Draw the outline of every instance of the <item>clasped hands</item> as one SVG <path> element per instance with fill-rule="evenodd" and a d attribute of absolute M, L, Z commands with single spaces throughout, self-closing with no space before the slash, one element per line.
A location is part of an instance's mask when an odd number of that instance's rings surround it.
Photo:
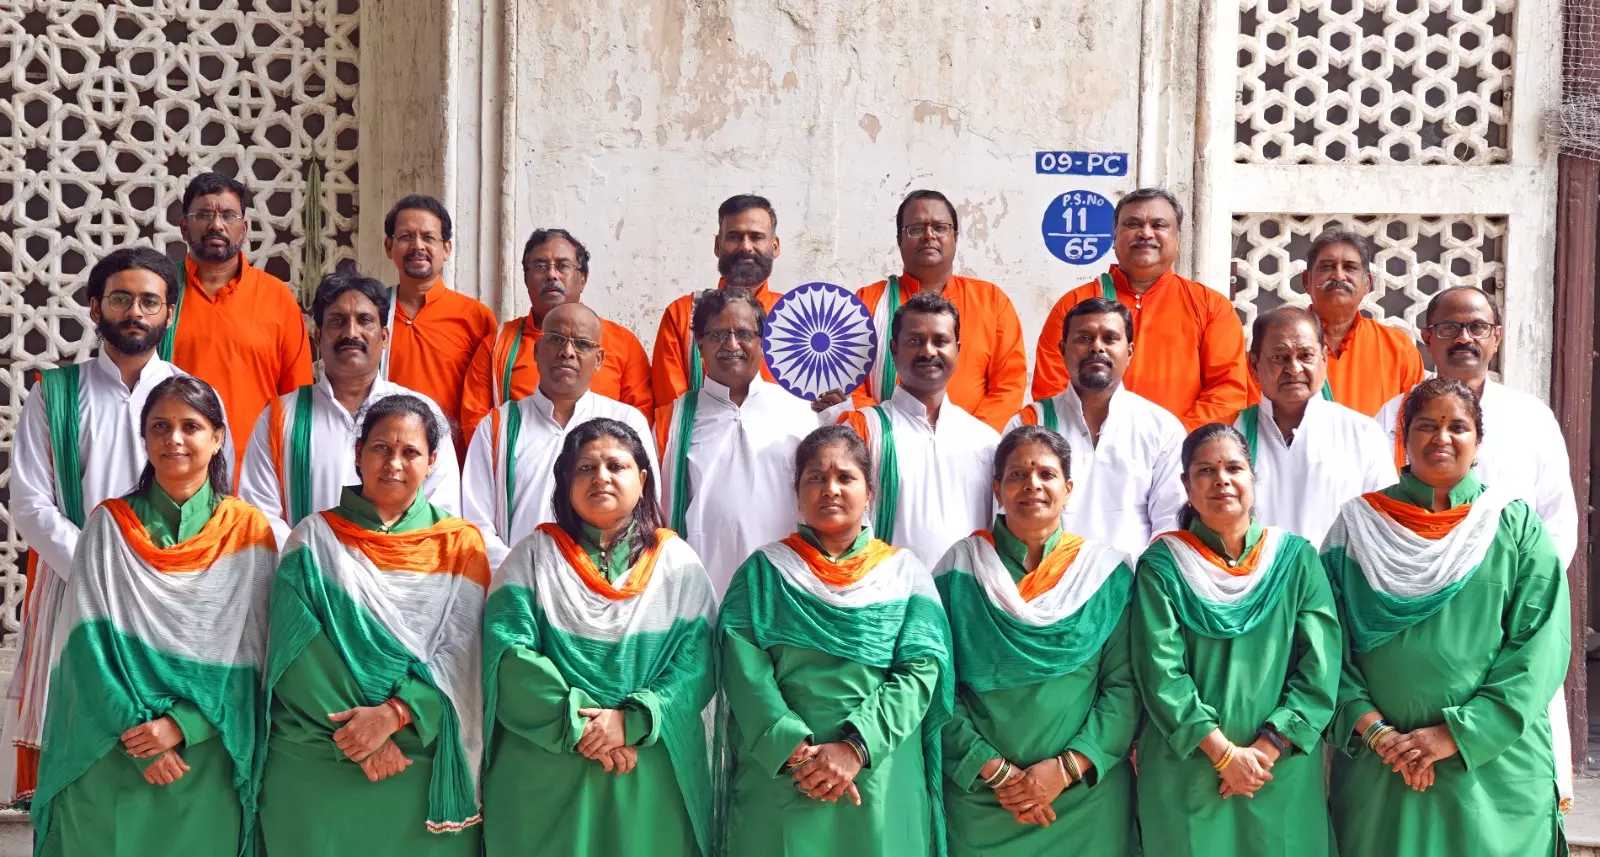
<path fill-rule="evenodd" d="M 815 800 L 835 803 L 843 796 L 856 806 L 861 806 L 860 792 L 854 782 L 862 767 L 862 761 L 853 748 L 844 741 L 816 744 L 805 738 L 786 760 L 795 788 Z"/>
<path fill-rule="evenodd" d="M 1276 747 L 1265 737 L 1258 737 L 1256 741 L 1247 746 L 1234 745 L 1222 736 L 1221 730 L 1215 730 L 1200 747 L 1211 758 L 1214 766 L 1227 755 L 1231 748 L 1232 758 L 1218 771 L 1219 781 L 1218 793 L 1225 799 L 1236 796 L 1250 798 L 1268 782 L 1273 779 L 1271 771 L 1280 754 Z M 1209 743 L 1216 752 L 1205 749 Z"/>
<path fill-rule="evenodd" d="M 147 782 L 153 785 L 165 786 L 179 780 L 190 768 L 181 758 L 175 749 L 184 739 L 184 733 L 171 716 L 163 716 L 128 729 L 119 737 L 128 755 L 138 759 L 156 758 L 153 762 L 144 768 L 142 775 Z"/>
<path fill-rule="evenodd" d="M 637 766 L 637 749 L 627 745 L 625 735 L 624 711 L 619 709 L 597 708 L 580 708 L 576 713 L 587 719 L 576 747 L 577 751 L 586 758 L 599 762 L 608 773 L 627 774 Z"/>
<path fill-rule="evenodd" d="M 399 710 L 394 705 L 384 703 L 376 706 L 361 706 L 327 715 L 332 722 L 344 724 L 332 734 L 336 745 L 350 760 L 358 763 L 371 783 L 402 773 L 413 762 L 401 752 L 391 737 L 404 726 Z"/>
<path fill-rule="evenodd" d="M 1435 783 L 1434 763 L 1458 754 L 1459 748 L 1446 725 L 1419 728 L 1407 733 L 1396 731 L 1386 734 L 1373 748 L 1384 764 L 1403 777 L 1407 785 L 1420 793 Z"/>

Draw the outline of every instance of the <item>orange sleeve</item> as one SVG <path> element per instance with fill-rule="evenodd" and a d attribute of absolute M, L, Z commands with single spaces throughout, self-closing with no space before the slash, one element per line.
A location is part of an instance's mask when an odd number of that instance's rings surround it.
<path fill-rule="evenodd" d="M 1401 377 L 1401 391 L 1408 391 L 1423 380 L 1425 376 L 1424 367 L 1420 352 L 1413 341 L 1408 338 L 1408 343 L 1411 347 L 1401 349 L 1400 363 L 1397 374 Z"/>
<path fill-rule="evenodd" d="M 304 315 L 293 295 L 285 286 L 285 301 L 283 322 L 280 326 L 280 371 L 275 394 L 287 394 L 313 382 L 311 351 Z"/>
<path fill-rule="evenodd" d="M 686 314 L 679 306 L 692 303 L 683 297 L 672 301 L 663 313 L 656 336 L 651 364 L 652 390 L 654 402 L 671 402 L 688 389 L 688 372 L 684 356 L 684 345 L 686 338 Z"/>
<path fill-rule="evenodd" d="M 1179 415 L 1187 432 L 1209 423 L 1229 421 L 1245 406 L 1248 388 L 1243 328 L 1233 307 L 1222 295 L 1208 289 L 1207 299 L 1209 316 L 1200 345 L 1202 388 L 1200 394 L 1185 414 Z"/>
<path fill-rule="evenodd" d="M 1068 291 L 1052 308 L 1037 339 L 1034 372 L 1032 386 L 1034 400 L 1043 400 L 1063 392 L 1069 384 L 1069 376 L 1059 349 L 1065 315 L 1076 302 L 1070 300 L 1072 292 Z"/>
<path fill-rule="evenodd" d="M 638 338 L 625 328 L 618 327 L 619 348 L 623 351 L 620 384 L 622 402 L 639 409 L 648 421 L 656 411 L 656 401 L 652 388 L 651 363 Z"/>
<path fill-rule="evenodd" d="M 481 341 L 473 354 L 464 379 L 460 415 L 463 437 L 470 439 L 474 436 L 477 427 L 482 420 L 494 407 L 494 385 L 499 382 L 493 375 L 493 352 L 496 338 L 492 336 Z"/>
<path fill-rule="evenodd" d="M 868 368 L 869 376 L 853 390 L 848 392 L 848 398 L 856 409 L 860 409 L 880 404 L 871 394 L 871 382 L 870 373 L 878 370 L 874 364 Z M 881 300 L 887 289 L 887 280 L 859 288 L 855 294 L 867 307 L 870 316 L 876 313 L 878 300 Z M 888 340 L 879 344 L 886 359 L 892 360 Z M 889 336 L 887 330 L 884 336 Z"/>
<path fill-rule="evenodd" d="M 994 346 L 990 361 L 985 394 L 973 415 L 1000 432 L 1023 404 L 1027 381 L 1027 363 L 1020 321 L 1011 302 L 997 287 L 994 292 L 996 303 L 983 323 L 996 325 Z"/>
<path fill-rule="evenodd" d="M 863 411 L 849 411 L 840 415 L 836 423 L 840 425 L 847 425 L 851 428 L 866 442 L 870 445 L 870 437 L 865 415 Z"/>
<path fill-rule="evenodd" d="M 676 401 L 655 409 L 653 415 L 653 431 L 657 450 L 658 462 L 665 460 L 672 418 L 675 411 Z"/>

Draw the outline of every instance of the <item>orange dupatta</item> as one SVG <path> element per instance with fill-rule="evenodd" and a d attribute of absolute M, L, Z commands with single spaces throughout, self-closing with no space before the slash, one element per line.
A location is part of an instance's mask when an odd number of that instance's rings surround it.
<path fill-rule="evenodd" d="M 1380 492 L 1371 492 L 1362 495 L 1362 499 L 1378 511 L 1417 535 L 1433 542 L 1448 536 L 1466 517 L 1473 506 L 1469 503 L 1454 507 L 1441 512 L 1434 512 L 1390 497 Z"/>
<path fill-rule="evenodd" d="M 617 589 L 600 572 L 586 552 L 558 525 L 553 523 L 541 523 L 536 529 L 546 534 L 555 542 L 563 557 L 578 574 L 583 583 L 593 592 L 614 601 L 618 601 L 638 595 L 643 592 L 652 576 L 661 550 L 669 538 L 677 536 L 671 529 L 657 529 L 657 544 L 641 554 L 629 571 L 627 584 L 621 589 Z"/>
<path fill-rule="evenodd" d="M 233 496 L 225 496 L 210 519 L 198 534 L 169 548 L 158 548 L 151 539 L 143 524 L 126 501 L 119 498 L 107 500 L 103 503 L 131 548 L 148 564 L 163 573 L 180 573 L 206 570 L 222 555 L 239 552 L 254 547 L 265 547 L 276 550 L 276 543 L 265 517 L 251 505 Z"/>
<path fill-rule="evenodd" d="M 1240 577 L 1247 576 L 1253 573 L 1260 558 L 1262 549 L 1266 541 L 1264 537 L 1260 538 L 1252 549 L 1234 566 L 1229 566 L 1226 560 L 1215 552 L 1195 534 L 1187 530 L 1177 530 L 1165 534 L 1177 538 L 1193 549 L 1209 562 L 1232 576 Z"/>
<path fill-rule="evenodd" d="M 1067 568 L 1071 566 L 1085 541 L 1083 537 L 1063 532 L 1052 551 L 1043 557 L 1035 568 L 1026 574 L 1018 584 L 1019 593 L 1024 600 L 1030 602 L 1050 591 L 1059 583 Z M 982 538 L 994 548 L 995 540 L 991 531 L 979 530 L 973 534 Z"/>
<path fill-rule="evenodd" d="M 861 551 L 851 558 L 837 561 L 829 559 L 797 533 L 793 533 L 780 542 L 796 552 L 806 563 L 808 567 L 819 580 L 832 587 L 845 587 L 860 581 L 876 566 L 899 550 L 873 537 Z"/>
<path fill-rule="evenodd" d="M 490 582 L 490 573 L 483 539 L 476 527 L 460 518 L 450 518 L 425 528 L 401 534 L 374 532 L 344 518 L 330 510 L 319 513 L 341 543 L 359 550 L 380 570 L 454 574 L 464 577 L 487 590 Z"/>

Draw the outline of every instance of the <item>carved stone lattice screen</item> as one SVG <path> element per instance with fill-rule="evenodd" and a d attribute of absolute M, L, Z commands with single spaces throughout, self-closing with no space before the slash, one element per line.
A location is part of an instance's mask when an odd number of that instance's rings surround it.
<path fill-rule="evenodd" d="M 1514 0 L 1240 0 L 1234 160 L 1243 164 L 1330 164 L 1484 165 L 1508 162 L 1508 122 L 1512 84 Z"/>
<path fill-rule="evenodd" d="M 18 567 L 23 548 L 8 519 L 10 450 L 24 391 L 38 369 L 82 359 L 95 342 L 81 290 L 92 262 L 117 245 L 144 244 L 175 251 L 182 241 L 175 225 L 186 181 L 202 171 L 215 170 L 240 177 L 254 193 L 248 254 L 253 263 L 294 284 L 305 248 L 303 188 L 314 163 L 320 172 L 325 269 L 351 257 L 356 219 L 357 146 L 358 0 L 0 0 L 0 380 L 0 630 L 15 632 L 24 579 Z"/>

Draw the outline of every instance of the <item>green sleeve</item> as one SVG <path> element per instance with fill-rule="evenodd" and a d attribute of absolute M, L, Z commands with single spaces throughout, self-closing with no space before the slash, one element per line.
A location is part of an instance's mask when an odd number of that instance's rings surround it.
<path fill-rule="evenodd" d="M 413 728 L 424 746 L 431 746 L 437 734 L 446 701 L 437 689 L 419 677 L 409 674 L 400 681 L 392 695 L 409 708 L 412 722 L 405 728 Z"/>
<path fill-rule="evenodd" d="M 964 687 L 956 693 L 952 715 L 942 728 L 941 740 L 943 751 L 943 764 L 946 776 L 960 788 L 967 792 L 973 792 L 980 783 L 978 775 L 984 765 L 1001 755 L 977 730 L 971 720 L 965 695 L 968 691 Z"/>
<path fill-rule="evenodd" d="M 1364 749 L 1360 735 L 1355 733 L 1356 724 L 1364 717 L 1377 709 L 1371 698 L 1363 671 L 1354 657 L 1349 634 L 1341 628 L 1340 636 L 1342 664 L 1339 677 L 1336 707 L 1327 734 L 1331 746 L 1353 758 Z M 1346 608 L 1340 585 L 1344 571 L 1344 563 L 1352 562 L 1343 550 L 1324 553 L 1321 558 L 1341 620 Z"/>
<path fill-rule="evenodd" d="M 289 702 L 302 711 L 317 713 L 331 730 L 336 725 L 325 719 L 327 714 L 343 711 L 365 703 L 361 699 L 353 677 L 324 631 L 318 630 L 307 642 L 291 663 L 286 667 L 273 689 L 273 695 Z"/>
<path fill-rule="evenodd" d="M 1519 564 L 1503 619 L 1504 642 L 1475 694 L 1462 705 L 1445 708 L 1442 714 L 1469 773 L 1491 761 L 1521 737 L 1532 721 L 1544 717 L 1566 674 L 1570 651 L 1570 609 L 1564 570 L 1547 533 L 1526 506 L 1519 504 L 1506 512 L 1501 526 L 1518 525 L 1517 551 L 1509 559 Z M 1522 513 L 1522 521 L 1512 522 L 1512 515 Z"/>
<path fill-rule="evenodd" d="M 1180 759 L 1186 759 L 1219 723 L 1216 711 L 1200 699 L 1196 684 L 1187 671 L 1183 630 L 1156 574 L 1142 569 L 1136 578 L 1131 646 L 1131 655 L 1145 710 Z"/>
<path fill-rule="evenodd" d="M 1086 775 L 1086 785 L 1092 786 L 1103 773 L 1128 756 L 1139 722 L 1140 702 L 1131 662 L 1129 610 L 1125 611 L 1102 648 L 1097 694 L 1091 710 L 1077 735 L 1069 741 L 1065 749 L 1077 752 L 1089 760 L 1094 770 Z"/>
<path fill-rule="evenodd" d="M 203 715 L 195 704 L 185 699 L 178 699 L 164 715 L 171 717 L 183 734 L 183 742 L 185 746 L 194 746 L 202 743 L 219 734 L 218 729 Z"/>
<path fill-rule="evenodd" d="M 587 720 L 576 713 L 580 708 L 601 707 L 582 689 L 570 687 L 554 663 L 540 653 L 522 645 L 511 645 L 502 656 L 498 672 L 498 703 L 495 717 L 500 725 L 544 750 L 555 753 L 574 751 Z"/>
<path fill-rule="evenodd" d="M 675 709 L 701 712 L 716 692 L 716 677 L 711 665 L 710 626 L 701 621 L 677 649 L 668 665 L 651 685 L 629 694 L 623 702 L 625 741 L 632 746 L 651 746 L 659 739 L 659 725 L 665 721 L 664 711 Z"/>
<path fill-rule="evenodd" d="M 1301 546 L 1301 557 L 1296 569 L 1299 579 L 1297 587 L 1298 601 L 1294 626 L 1293 659 L 1279 706 L 1267 717 L 1266 724 L 1300 750 L 1309 753 L 1315 749 L 1323 731 L 1334 716 L 1342 655 L 1341 630 L 1327 578 L 1311 546 L 1306 543 Z"/>
<path fill-rule="evenodd" d="M 930 658 L 916 658 L 891 667 L 888 678 L 866 698 L 846 719 L 846 724 L 855 729 L 865 743 L 868 755 L 867 767 L 871 767 L 873 760 L 884 759 L 909 737 L 918 735 L 935 693 L 940 668 L 937 660 Z"/>
<path fill-rule="evenodd" d="M 732 715 L 739 725 L 745 744 L 743 748 L 774 778 L 779 776 L 790 755 L 801 742 L 812 737 L 812 731 L 798 715 L 791 710 L 777 683 L 774 665 L 769 653 L 756 644 L 752 636 L 741 630 L 724 629 L 722 633 L 721 660 L 723 688 Z"/>

